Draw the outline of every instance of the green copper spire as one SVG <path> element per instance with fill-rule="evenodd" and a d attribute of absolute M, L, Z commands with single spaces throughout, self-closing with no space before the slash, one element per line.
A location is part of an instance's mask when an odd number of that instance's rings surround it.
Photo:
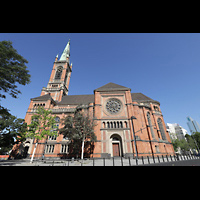
<path fill-rule="evenodd" d="M 66 46 L 60 58 L 60 61 L 66 61 L 67 57 L 69 60 L 70 54 L 70 39 Z"/>

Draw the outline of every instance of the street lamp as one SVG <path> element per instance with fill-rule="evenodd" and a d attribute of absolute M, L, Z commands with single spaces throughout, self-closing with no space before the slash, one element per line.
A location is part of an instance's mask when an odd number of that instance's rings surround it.
<path fill-rule="evenodd" d="M 132 116 L 131 118 L 132 126 L 133 134 L 134 142 L 136 157 L 136 163 L 138 166 L 138 156 L 136 143 L 136 139 L 134 129 L 133 123 L 133 119 L 138 119 L 136 117 Z"/>

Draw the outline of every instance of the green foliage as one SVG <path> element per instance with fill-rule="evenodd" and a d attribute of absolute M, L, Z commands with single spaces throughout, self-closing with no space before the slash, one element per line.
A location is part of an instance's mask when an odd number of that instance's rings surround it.
<path fill-rule="evenodd" d="M 32 121 L 30 125 L 28 125 L 29 129 L 28 132 L 27 137 L 32 138 L 36 138 L 34 139 L 40 140 L 49 136 L 55 136 L 59 135 L 57 133 L 56 121 L 55 120 L 56 116 L 52 116 L 51 113 L 53 113 L 49 110 L 45 110 L 43 107 L 39 107 L 36 112 L 37 113 L 32 116 Z"/>
<path fill-rule="evenodd" d="M 177 139 L 173 140 L 172 139 L 172 144 L 174 148 L 175 152 L 178 151 L 179 144 L 179 140 Z"/>
<path fill-rule="evenodd" d="M 61 134 L 65 135 L 63 136 L 70 140 L 70 153 L 77 156 L 80 153 L 81 149 L 81 145 L 83 141 L 86 141 L 85 152 L 86 155 L 88 151 L 89 153 L 93 147 L 93 142 L 97 142 L 97 138 L 94 132 L 94 127 L 95 125 L 94 120 L 91 119 L 87 116 L 82 113 L 78 112 L 75 112 L 74 116 L 67 116 L 67 117 L 63 119 L 63 123 L 64 127 L 59 130 L 60 134 Z"/>
<path fill-rule="evenodd" d="M 12 43 L 11 41 L 0 41 L 0 98 L 6 98 L 6 92 L 14 98 L 17 98 L 17 95 L 21 93 L 21 91 L 17 89 L 17 87 L 16 83 L 23 85 L 30 83 L 30 75 L 26 65 L 24 64 L 28 63 L 28 61 L 18 54 L 16 49 L 13 48 Z M 9 110 L 0 105 L 0 114 L 5 114 L 9 115 Z M 4 92 L 4 94 L 1 93 Z"/>
<path fill-rule="evenodd" d="M 200 133 L 198 132 L 194 133 L 193 132 L 192 136 L 187 134 L 185 136 L 187 140 L 183 139 L 181 140 L 177 139 L 172 141 L 173 146 L 175 151 L 178 151 L 178 147 L 180 147 L 182 151 L 189 151 L 191 148 L 191 150 L 195 149 L 198 150 L 197 146 L 197 144 L 199 148 L 200 146 Z M 195 141 L 196 139 L 196 143 Z"/>
<path fill-rule="evenodd" d="M 191 149 L 196 149 L 195 141 L 194 140 L 191 135 L 187 134 L 185 136 L 189 145 Z"/>
<path fill-rule="evenodd" d="M 188 143 L 185 139 L 180 140 L 178 139 L 174 140 L 172 142 L 175 152 L 176 151 L 178 150 L 178 147 L 180 147 L 182 151 L 189 151 L 190 147 Z"/>
<path fill-rule="evenodd" d="M 198 146 L 200 149 L 200 132 L 195 132 L 193 135 L 192 133 L 192 137 L 195 139 Z"/>
<path fill-rule="evenodd" d="M 18 118 L 9 114 L 1 114 L 0 117 L 0 145 L 1 149 L 0 150 L 0 154 L 8 152 L 12 147 L 15 143 L 16 144 L 24 142 L 26 139 L 27 128 L 27 124 L 24 121 L 24 119 Z"/>
<path fill-rule="evenodd" d="M 84 115 L 83 113 L 77 112 L 76 112 L 73 117 L 71 116 L 67 116 L 63 121 L 63 123 L 64 127 L 59 130 L 61 134 L 62 134 L 70 140 L 78 140 L 82 141 L 84 138 L 92 142 L 95 142 L 97 138 L 94 132 L 94 127 L 95 125 L 93 120 L 89 119 L 89 117 Z"/>
<path fill-rule="evenodd" d="M 30 83 L 30 75 L 25 64 L 29 62 L 28 61 L 18 54 L 16 49 L 13 48 L 12 43 L 11 41 L 1 41 L 0 44 L 0 91 L 2 90 L 3 92 L 8 93 L 14 98 L 17 98 L 17 95 L 22 92 L 19 92 L 21 91 L 17 89 L 17 87 L 16 83 L 23 85 Z M 6 98 L 6 95 L 0 94 L 0 98 Z"/>

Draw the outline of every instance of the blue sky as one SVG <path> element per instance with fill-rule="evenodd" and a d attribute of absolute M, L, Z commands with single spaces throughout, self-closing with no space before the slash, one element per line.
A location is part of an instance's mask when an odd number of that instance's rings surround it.
<path fill-rule="evenodd" d="M 9 109 L 13 115 L 24 118 L 31 99 L 40 95 L 42 87 L 46 87 L 48 82 L 56 55 L 60 57 L 69 39 L 71 39 L 71 55 L 70 60 L 73 64 L 73 69 L 69 89 L 69 95 L 88 94 L 93 94 L 93 90 L 106 84 L 112 82 L 131 88 L 133 93 L 140 92 L 161 103 L 161 109 L 166 123 L 177 123 L 189 131 L 186 122 L 186 117 L 190 116 L 200 123 L 200 86 L 199 80 L 200 72 L 200 33 L 99 33 L 4 33 L 0 33 L 0 41 L 5 40 L 9 40 L 13 42 L 13 47 L 25 58 L 30 62 L 27 65 L 31 75 L 31 83 L 26 86 L 19 86 L 22 93 L 16 100 L 7 95 L 6 100 L 2 100 L 1 104 Z"/>

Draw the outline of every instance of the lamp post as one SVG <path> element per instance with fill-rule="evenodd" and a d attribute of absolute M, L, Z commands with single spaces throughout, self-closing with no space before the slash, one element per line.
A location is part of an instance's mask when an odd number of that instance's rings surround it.
<path fill-rule="evenodd" d="M 133 136 L 135 149 L 136 157 L 136 163 L 138 166 L 138 156 L 136 143 L 136 139 L 134 129 L 133 123 L 133 119 L 136 119 L 136 117 L 132 116 L 131 119 L 132 124 Z"/>

